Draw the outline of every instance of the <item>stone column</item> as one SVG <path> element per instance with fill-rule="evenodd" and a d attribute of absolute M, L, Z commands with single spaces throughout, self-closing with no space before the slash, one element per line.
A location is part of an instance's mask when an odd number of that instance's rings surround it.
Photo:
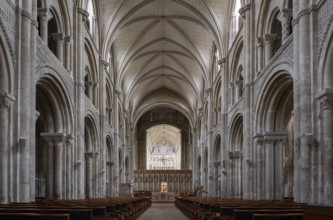
<path fill-rule="evenodd" d="M 64 51 L 63 53 L 64 46 L 64 34 L 62 33 L 56 33 L 52 34 L 52 37 L 56 44 L 56 56 L 59 60 L 62 64 L 63 62 Z"/>
<path fill-rule="evenodd" d="M 287 138 L 287 133 L 272 132 L 268 132 L 264 134 L 265 146 L 265 168 L 266 166 L 265 175 L 265 181 L 266 195 L 265 199 L 270 199 L 281 200 L 283 196 L 283 188 L 284 184 L 283 177 L 283 170 L 282 145 L 283 141 Z"/>
<path fill-rule="evenodd" d="M 264 182 L 265 184 L 264 189 L 265 187 L 264 197 L 263 199 L 269 200 L 274 199 L 274 182 L 275 178 L 274 173 L 274 140 L 272 139 L 268 139 L 266 136 L 265 139 L 265 150 L 264 161 L 265 159 L 264 165 L 265 169 L 264 178 L 265 176 Z"/>
<path fill-rule="evenodd" d="M 230 82 L 229 85 L 229 91 L 231 91 L 227 94 L 229 94 L 228 98 L 229 98 L 228 102 L 229 104 L 228 108 L 230 109 L 235 103 L 234 99 L 235 101 L 236 97 L 235 99 L 235 93 L 234 89 L 235 91 L 234 87 L 235 89 L 235 84 L 234 82 Z"/>
<path fill-rule="evenodd" d="M 41 135 L 44 139 L 46 146 L 47 144 L 47 163 L 46 182 L 46 198 L 50 199 L 54 199 L 54 158 L 54 149 L 53 140 L 46 137 L 43 137 L 42 133 Z"/>
<path fill-rule="evenodd" d="M 253 175 L 253 168 L 245 165 L 245 158 L 253 159 L 253 111 L 253 88 L 252 84 L 254 79 L 255 73 L 255 64 L 252 59 L 255 57 L 255 39 L 253 36 L 255 24 L 255 5 L 249 0 L 244 2 L 244 6 L 239 10 L 244 20 L 244 57 L 245 61 L 244 70 L 243 101 L 244 105 L 243 124 L 243 151 L 242 164 L 243 174 L 242 178 L 243 196 L 244 199 L 252 199 L 253 197 L 254 186 L 253 183 L 254 178 Z"/>
<path fill-rule="evenodd" d="M 298 42 L 298 45 L 294 47 L 294 55 L 295 65 L 294 69 L 295 77 L 294 82 L 295 90 L 294 88 L 295 97 L 294 101 L 299 109 L 300 110 L 295 111 L 295 130 L 299 130 L 298 136 L 295 133 L 295 139 L 299 141 L 298 146 L 295 147 L 296 151 L 294 155 L 299 160 L 295 164 L 296 168 L 294 169 L 299 171 L 299 185 L 295 180 L 295 185 L 298 189 L 299 194 L 296 198 L 297 201 L 302 202 L 310 202 L 310 194 L 312 190 L 311 183 L 312 179 L 311 170 L 311 159 L 309 146 L 307 145 L 306 136 L 312 133 L 312 120 L 308 120 L 312 118 L 312 102 L 308 101 L 312 99 L 312 90 L 311 80 L 313 75 L 312 70 L 312 65 L 311 60 L 313 60 L 312 53 L 314 49 L 312 41 L 311 29 L 310 26 L 313 22 L 310 18 L 310 13 L 307 12 L 311 6 L 309 0 L 299 0 L 293 5 L 299 5 L 299 11 L 296 19 L 294 29 L 296 33 L 294 40 L 294 42 Z M 297 177 L 297 172 L 295 172 L 295 177 Z M 297 190 L 293 191 L 297 193 Z"/>
<path fill-rule="evenodd" d="M 83 35 L 85 18 L 86 19 L 88 15 L 86 11 L 80 8 L 76 8 L 75 18 L 73 28 L 73 76 L 75 80 L 75 108 L 74 121 L 76 122 L 74 131 L 74 135 L 76 138 L 75 147 L 76 151 L 74 157 L 76 162 L 81 163 L 84 159 L 84 148 L 81 146 L 84 146 L 84 111 L 85 107 L 84 90 L 84 67 L 83 63 L 84 43 Z M 85 188 L 84 170 L 82 167 L 78 167 L 75 177 L 75 197 L 77 200 L 85 197 L 84 187 Z"/>
<path fill-rule="evenodd" d="M 85 179 L 86 183 L 85 189 L 86 194 L 86 198 L 92 198 L 93 196 L 93 183 L 92 185 L 93 177 L 93 161 L 94 153 L 92 152 L 87 152 L 85 153 L 86 163 L 86 175 Z"/>
<path fill-rule="evenodd" d="M 92 87 L 93 89 L 93 84 L 90 80 L 90 82 L 85 82 L 84 87 L 85 85 L 85 91 L 87 91 L 87 94 L 86 94 L 91 101 L 92 101 L 93 97 L 92 98 L 93 93 L 92 90 L 93 92 Z"/>
<path fill-rule="evenodd" d="M 324 179 L 323 187 L 325 188 L 323 193 L 324 197 L 323 203 L 329 205 L 333 205 L 333 148 L 333 139 L 332 135 L 333 129 L 333 91 L 324 91 L 324 93 L 319 97 L 320 99 L 322 115 L 322 136 L 323 144 L 322 142 L 323 150 L 323 165 L 322 169 L 324 173 L 323 175 Z"/>
<path fill-rule="evenodd" d="M 264 169 L 265 171 L 265 150 L 263 146 L 264 142 L 263 135 L 261 134 L 256 134 L 254 137 L 256 149 L 256 155 L 255 153 L 256 159 L 254 160 L 255 168 L 255 176 L 254 185 L 256 186 L 254 199 L 260 200 L 264 199 L 265 191 L 265 183 L 264 185 L 265 174 Z"/>
<path fill-rule="evenodd" d="M 243 80 L 236 80 L 235 83 L 235 101 L 237 102 L 240 98 L 241 96 L 242 98 L 243 88 Z"/>
<path fill-rule="evenodd" d="M 20 29 L 20 37 L 17 39 L 21 39 L 20 45 L 21 47 L 17 65 L 20 72 L 20 84 L 18 89 L 19 91 L 20 106 L 19 107 L 20 112 L 19 115 L 20 126 L 19 136 L 21 141 L 20 146 L 20 152 L 18 157 L 20 166 L 19 177 L 19 185 L 18 189 L 19 195 L 19 202 L 30 202 L 30 146 L 31 114 L 31 66 L 34 61 L 31 58 L 31 51 L 33 48 L 31 44 L 33 40 L 31 37 L 32 29 L 32 0 L 22 1 L 21 22 Z"/>
<path fill-rule="evenodd" d="M 57 199 L 63 199 L 63 152 L 64 138 L 62 135 L 58 137 L 54 137 L 54 198 Z"/>
<path fill-rule="evenodd" d="M 215 174 L 215 191 L 214 195 L 215 197 L 219 197 L 221 196 L 220 189 L 221 191 L 219 183 L 220 180 L 219 176 L 220 178 L 221 173 L 219 172 L 221 165 L 221 161 L 216 161 L 214 162 Z"/>
<path fill-rule="evenodd" d="M 265 66 L 269 63 L 274 54 L 273 52 L 274 44 L 274 43 L 276 39 L 276 35 L 274 34 L 265 34 L 265 46 L 264 44 L 265 48 Z"/>
<path fill-rule="evenodd" d="M 65 36 L 64 39 L 64 66 L 66 70 L 70 72 L 72 68 L 71 67 L 71 47 L 72 43 L 71 40 L 72 42 L 71 36 Z"/>
<path fill-rule="evenodd" d="M 291 33 L 291 23 L 292 13 L 292 9 L 284 8 L 286 9 L 282 9 L 278 15 L 277 18 L 281 23 L 282 25 L 282 44 L 284 44 L 290 35 Z"/>
<path fill-rule="evenodd" d="M 15 99 L 14 97 L 6 93 L 2 93 L 1 95 L 0 93 L 0 147 L 0 171 L 1 175 L 0 182 L 0 204 L 9 202 L 9 179 L 10 177 L 8 172 L 10 163 L 9 165 L 10 151 L 9 153 L 10 148 L 8 143 L 9 124 L 9 115 L 10 105 Z"/>
<path fill-rule="evenodd" d="M 221 136 L 225 138 L 221 138 L 221 158 L 222 162 L 221 177 L 221 197 L 227 197 L 227 186 L 226 182 L 227 178 L 226 173 L 226 159 L 225 155 L 227 154 L 226 149 L 227 144 L 226 139 L 227 141 L 228 131 L 227 114 L 229 105 L 228 104 L 228 98 L 229 94 L 228 87 L 228 83 L 229 79 L 228 74 L 228 69 L 227 60 L 226 58 L 222 58 L 219 62 L 221 66 L 221 72 L 220 70 L 222 82 L 221 93 L 221 125 Z"/>
<path fill-rule="evenodd" d="M 47 8 L 41 8 L 39 9 L 38 9 L 39 27 L 39 34 L 41 38 L 45 43 L 46 46 L 48 43 L 48 22 L 51 16 L 52 16 Z"/>
<path fill-rule="evenodd" d="M 207 122 L 207 130 L 208 138 L 207 136 L 208 156 L 208 185 L 207 189 L 208 195 L 213 195 L 214 193 L 214 182 L 215 184 L 214 177 L 214 168 L 213 164 L 214 160 L 214 154 L 213 156 L 214 150 L 213 129 L 213 107 L 214 109 L 213 102 L 213 98 L 212 89 L 210 88 L 206 90 L 207 98 L 208 111 Z"/>
<path fill-rule="evenodd" d="M 73 181 L 74 174 L 73 170 L 74 166 L 73 153 L 73 144 L 74 136 L 72 135 L 67 135 L 66 138 L 66 147 L 65 145 L 66 151 L 65 170 L 64 169 L 66 179 L 65 186 L 65 190 L 66 188 L 64 199 L 74 199 L 74 191 L 73 193 L 74 185 L 74 179 Z"/>
<path fill-rule="evenodd" d="M 262 37 L 259 37 L 258 36 L 256 45 L 257 49 L 257 58 L 256 56 L 257 64 L 257 74 L 263 69 L 264 65 L 264 52 L 263 54 L 264 46 L 263 41 L 264 41 Z"/>

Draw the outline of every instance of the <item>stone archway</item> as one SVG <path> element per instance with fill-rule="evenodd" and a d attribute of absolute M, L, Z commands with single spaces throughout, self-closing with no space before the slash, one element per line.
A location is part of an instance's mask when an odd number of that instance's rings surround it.
<path fill-rule="evenodd" d="M 96 127 L 95 123 L 91 115 L 87 115 L 85 118 L 84 135 L 85 139 L 85 190 L 86 198 L 95 198 L 96 196 L 98 184 L 97 186 L 97 179 L 98 167 L 96 162 L 96 158 L 99 156 L 96 147 L 99 146 L 98 143 L 98 139 Z"/>
<path fill-rule="evenodd" d="M 72 124 L 72 117 L 71 108 L 65 91 L 62 85 L 55 77 L 50 74 L 46 74 L 38 80 L 36 87 L 36 110 L 38 114 L 38 117 L 36 121 L 36 147 L 35 170 L 36 186 L 35 184 L 36 193 L 36 197 L 45 197 L 51 199 L 58 199 L 73 198 L 73 187 L 71 179 L 74 171 L 71 166 L 73 154 L 72 143 L 73 138 L 71 134 Z M 65 172 L 64 166 L 68 167 Z"/>
<path fill-rule="evenodd" d="M 243 194 L 243 138 L 243 117 L 241 114 L 237 114 L 234 118 L 231 127 L 230 131 L 229 148 L 230 150 L 228 154 L 229 164 L 230 169 L 229 169 L 228 173 L 230 173 L 228 183 L 229 181 L 230 191 L 229 195 L 233 198 L 242 198 Z"/>
<path fill-rule="evenodd" d="M 11 111 L 12 113 L 11 103 L 15 101 L 15 99 L 11 94 L 10 96 L 12 85 L 12 68 L 11 66 L 9 49 L 3 42 L 4 36 L 2 31 L 0 27 L 0 91 L 0 152 L 0 171 L 1 175 L 0 182 L 0 203 L 5 203 L 9 202 L 10 196 L 9 181 L 10 177 L 9 168 L 9 158 L 10 153 L 9 149 L 11 137 L 9 132 L 10 130 L 10 120 L 12 117 Z"/>
<path fill-rule="evenodd" d="M 265 94 L 260 100 L 259 105 L 258 118 L 257 133 L 261 136 L 261 140 L 258 143 L 264 147 L 258 149 L 258 156 L 261 166 L 259 169 L 264 173 L 258 175 L 264 177 L 260 181 L 265 191 L 260 192 L 262 199 L 281 199 L 284 197 L 292 197 L 293 180 L 294 170 L 293 164 L 294 158 L 293 151 L 294 153 L 294 130 L 293 107 L 293 80 L 290 74 L 285 71 L 275 72 L 268 80 L 261 94 Z"/>
<path fill-rule="evenodd" d="M 221 137 L 222 136 L 218 135 L 215 141 L 214 150 L 214 168 L 215 166 L 214 178 L 215 182 L 213 183 L 215 184 L 214 191 L 215 191 L 214 193 L 216 197 L 221 197 L 221 189 L 222 185 L 221 180 L 222 182 L 221 167 L 222 163 L 221 158 Z"/>

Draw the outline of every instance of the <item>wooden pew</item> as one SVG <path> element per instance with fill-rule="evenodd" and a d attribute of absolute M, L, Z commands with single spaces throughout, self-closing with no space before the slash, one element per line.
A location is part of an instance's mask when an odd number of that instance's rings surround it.
<path fill-rule="evenodd" d="M 5 220 L 70 220 L 69 215 L 67 214 L 44 214 L 26 213 L 0 213 L 0 219 Z"/>
<path fill-rule="evenodd" d="M 54 208 L 50 209 L 31 208 L 15 207 L 13 208 L 0 208 L 0 213 L 26 213 L 45 214 L 69 214 L 70 220 L 93 220 L 92 214 L 92 210 L 90 209 L 58 209 Z"/>
<path fill-rule="evenodd" d="M 308 205 L 304 207 L 304 220 L 329 220 L 333 219 L 333 206 L 312 205 L 311 205 Z"/>
<path fill-rule="evenodd" d="M 219 219 L 232 220 L 234 217 L 234 210 L 247 209 L 256 210 L 263 209 L 276 210 L 280 209 L 281 210 L 298 209 L 297 213 L 298 212 L 302 212 L 304 203 L 296 203 L 292 201 L 260 200 L 231 199 L 213 198 L 182 197 L 177 197 L 175 203 L 178 208 L 187 216 L 192 219 L 211 219 L 215 220 Z M 277 212 L 286 213 L 283 211 L 275 211 Z M 247 219 L 253 219 L 251 217 Z"/>
<path fill-rule="evenodd" d="M 233 220 L 252 220 L 254 214 L 282 214 L 301 213 L 301 214 L 303 213 L 303 209 L 278 209 L 270 208 L 272 209 L 267 208 L 263 209 L 253 208 L 255 209 L 238 209 L 234 210 Z"/>
<path fill-rule="evenodd" d="M 151 199 L 148 197 L 113 197 L 111 198 L 83 199 L 81 200 L 47 200 L 45 199 L 36 201 L 35 203 L 16 203 L 4 205 L 0 205 L 0 212 L 5 212 L 4 209 L 12 212 L 20 212 L 21 209 L 34 211 L 39 213 L 53 210 L 55 212 L 61 212 L 61 210 L 67 210 L 72 215 L 71 220 L 76 217 L 73 213 L 81 211 L 86 209 L 90 211 L 91 215 L 89 218 L 83 218 L 86 219 L 100 220 L 103 219 L 135 219 L 145 211 L 151 204 Z"/>
<path fill-rule="evenodd" d="M 290 213 L 286 214 L 254 214 L 253 216 L 253 220 L 303 220 L 303 213 Z"/>

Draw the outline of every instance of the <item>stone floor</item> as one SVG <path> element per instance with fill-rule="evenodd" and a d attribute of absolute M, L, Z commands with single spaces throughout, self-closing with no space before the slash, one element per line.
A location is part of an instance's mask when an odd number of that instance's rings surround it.
<path fill-rule="evenodd" d="M 137 220 L 185 220 L 189 219 L 173 204 L 175 203 L 153 203 L 151 207 L 144 212 Z"/>

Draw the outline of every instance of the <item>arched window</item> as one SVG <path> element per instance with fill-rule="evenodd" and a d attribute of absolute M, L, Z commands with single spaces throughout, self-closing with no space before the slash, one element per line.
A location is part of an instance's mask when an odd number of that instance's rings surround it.
<path fill-rule="evenodd" d="M 174 126 L 165 124 L 161 124 L 152 127 L 147 130 L 147 170 L 161 170 L 165 169 L 166 170 L 181 169 L 181 130 Z"/>
<path fill-rule="evenodd" d="M 230 42 L 229 41 L 229 46 L 231 46 L 241 26 L 243 21 L 241 16 L 240 15 L 239 11 L 241 7 L 241 2 L 240 0 L 236 0 L 234 3 L 234 9 L 231 15 L 230 26 L 230 34 L 229 38 Z"/>
<path fill-rule="evenodd" d="M 87 5 L 87 11 L 89 14 L 87 21 L 87 25 L 91 34 L 93 35 L 95 24 L 95 12 L 93 2 L 93 0 L 88 0 Z"/>

